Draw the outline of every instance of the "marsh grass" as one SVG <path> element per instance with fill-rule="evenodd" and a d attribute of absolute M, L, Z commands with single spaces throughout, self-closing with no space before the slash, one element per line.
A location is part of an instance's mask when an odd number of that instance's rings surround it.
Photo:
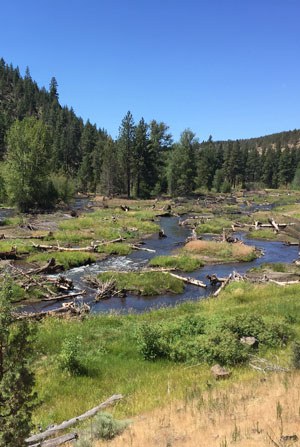
<path fill-rule="evenodd" d="M 247 238 L 261 240 L 271 240 L 269 241 L 286 239 L 288 238 L 285 236 L 279 235 L 276 233 L 271 229 L 260 229 L 256 231 L 251 231 L 247 233 Z"/>
<path fill-rule="evenodd" d="M 103 245 L 98 247 L 98 250 L 97 248 L 98 253 L 105 253 L 110 255 L 114 255 L 125 256 L 131 253 L 132 249 L 129 245 L 124 242 L 125 243 L 115 243 Z"/>
<path fill-rule="evenodd" d="M 183 281 L 173 277 L 167 273 L 157 272 L 144 272 L 146 273 L 130 272 L 123 273 L 117 272 L 105 272 L 98 275 L 98 278 L 102 280 L 102 281 L 115 280 L 119 289 L 125 289 L 134 294 L 146 296 L 158 295 L 166 293 L 177 294 L 182 293 L 184 289 L 184 285 Z"/>
<path fill-rule="evenodd" d="M 196 229 L 197 234 L 203 234 L 207 233 L 216 234 L 220 234 L 222 233 L 224 228 L 230 228 L 233 222 L 231 220 L 224 218 L 219 217 L 217 218 L 211 219 L 204 223 L 198 225 Z"/>
<path fill-rule="evenodd" d="M 3 252 L 9 251 L 13 249 L 14 248 L 16 248 L 18 253 L 21 254 L 30 253 L 35 251 L 34 245 L 32 244 L 36 242 L 35 240 L 21 239 L 6 240 L 4 239 L 5 240 L 0 240 L 0 251 Z"/>
<path fill-rule="evenodd" d="M 249 261 L 254 260 L 257 256 L 255 249 L 255 247 L 249 246 L 245 244 L 241 244 L 237 243 L 233 244 L 225 242 L 220 242 L 200 240 L 196 240 L 187 243 L 184 248 L 185 252 L 197 255 L 201 258 L 209 261 L 210 258 L 213 261 L 223 262 L 242 261 Z"/>
<path fill-rule="evenodd" d="M 133 240 L 158 231 L 158 225 L 153 221 L 155 214 L 152 210 L 143 210 L 124 212 L 119 209 L 103 209 L 89 214 L 80 216 L 75 219 L 64 220 L 59 225 L 59 230 L 53 235 L 54 239 L 71 243 L 77 243 L 81 244 L 88 240 L 102 240 L 107 241 L 122 237 L 129 240 Z"/>
<path fill-rule="evenodd" d="M 93 253 L 83 252 L 47 252 L 45 253 L 38 253 L 30 255 L 27 259 L 28 262 L 36 262 L 40 264 L 46 263 L 51 257 L 55 258 L 56 264 L 62 264 L 66 270 L 68 269 L 92 263 L 97 260 L 97 255 Z"/>
<path fill-rule="evenodd" d="M 172 268 L 186 272 L 194 271 L 204 266 L 204 264 L 201 260 L 189 255 L 182 255 L 178 254 L 173 256 L 158 256 L 151 259 L 149 263 L 150 266 L 157 267 Z"/>

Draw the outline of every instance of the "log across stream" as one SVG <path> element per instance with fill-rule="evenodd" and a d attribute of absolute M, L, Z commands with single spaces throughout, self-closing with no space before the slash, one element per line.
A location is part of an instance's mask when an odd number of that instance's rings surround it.
<path fill-rule="evenodd" d="M 128 295 L 124 298 L 114 297 L 110 299 L 101 301 L 92 305 L 92 312 L 104 312 L 115 311 L 126 313 L 131 311 L 140 312 L 163 306 L 172 306 L 184 301 L 204 298 L 212 294 L 218 287 L 211 287 L 206 277 L 209 274 L 215 274 L 219 277 L 227 277 L 233 270 L 243 274 L 249 269 L 266 262 L 270 263 L 283 262 L 289 263 L 298 258 L 298 246 L 286 246 L 281 242 L 246 239 L 247 245 L 254 245 L 263 251 L 263 256 L 251 262 L 208 265 L 198 270 L 184 275 L 195 278 L 209 285 L 206 289 L 187 284 L 183 293 L 179 295 L 164 295 L 147 297 Z M 160 226 L 169 237 L 160 239 L 155 235 L 145 241 L 145 247 L 156 252 L 136 251 L 127 256 L 112 256 L 105 260 L 86 266 L 77 268 L 64 272 L 64 275 L 73 280 L 77 290 L 85 289 L 87 293 L 83 298 L 84 302 L 92 302 L 96 290 L 88 288 L 82 280 L 82 276 L 93 275 L 105 271 L 135 271 L 147 266 L 148 261 L 155 256 L 172 254 L 175 249 L 184 245 L 184 241 L 190 234 L 190 230 L 186 227 L 178 225 L 178 217 L 161 217 Z M 57 303 L 47 303 L 43 302 L 28 306 L 24 306 L 22 310 L 31 311 L 39 311 L 53 309 L 61 305 Z M 239 233 L 236 237 L 243 238 L 243 234 Z"/>

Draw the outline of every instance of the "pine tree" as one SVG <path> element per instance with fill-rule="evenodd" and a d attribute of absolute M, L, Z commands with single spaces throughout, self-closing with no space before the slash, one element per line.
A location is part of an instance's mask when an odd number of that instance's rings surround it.
<path fill-rule="evenodd" d="M 122 186 L 121 183 L 120 167 L 118 157 L 117 145 L 112 138 L 108 137 L 104 145 L 102 158 L 101 175 L 101 192 L 106 195 L 110 196 L 116 193 L 120 192 Z"/>
<path fill-rule="evenodd" d="M 120 156 L 121 165 L 123 169 L 124 173 L 124 191 L 126 191 L 127 197 L 130 198 L 134 179 L 133 177 L 133 173 L 135 157 L 135 127 L 133 117 L 129 110 L 126 115 L 123 119 L 119 131 L 118 144 Z"/>
<path fill-rule="evenodd" d="M 12 291 L 12 284 L 6 279 L 0 288 L 0 422 L 1 426 L 0 433 L 0 447 L 23 447 L 25 444 L 25 439 L 29 434 L 31 426 L 31 416 L 34 404 L 35 396 L 32 391 L 34 383 L 34 377 L 30 369 L 30 361 L 32 354 L 32 330 L 25 320 L 17 322 L 13 320 L 11 307 Z"/>
<path fill-rule="evenodd" d="M 58 85 L 57 81 L 55 77 L 52 77 L 50 82 L 49 89 L 50 97 L 52 101 L 58 101 L 59 96 L 58 93 Z"/>
<path fill-rule="evenodd" d="M 148 156 L 149 176 L 148 181 L 149 189 L 156 194 L 167 191 L 167 162 L 173 143 L 172 136 L 169 132 L 169 127 L 163 122 L 157 122 L 156 120 L 152 120 L 149 125 L 149 152 Z"/>
<path fill-rule="evenodd" d="M 169 192 L 173 195 L 185 195 L 189 194 L 193 191 L 195 186 L 196 170 L 195 155 L 198 144 L 197 140 L 195 139 L 195 135 L 191 130 L 187 129 L 181 134 L 180 142 L 174 146 L 174 149 L 170 155 L 168 167 L 168 180 Z"/>
<path fill-rule="evenodd" d="M 153 169 L 151 153 L 149 143 L 148 130 L 148 126 L 142 118 L 136 127 L 135 132 L 135 157 L 134 168 L 135 188 L 135 192 L 137 197 L 149 197 L 151 189 L 152 183 L 151 179 L 153 174 Z"/>

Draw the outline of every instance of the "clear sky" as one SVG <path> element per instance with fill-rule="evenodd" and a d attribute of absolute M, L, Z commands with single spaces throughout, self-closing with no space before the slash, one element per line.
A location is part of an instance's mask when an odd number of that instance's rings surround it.
<path fill-rule="evenodd" d="M 300 0 L 47 0 L 2 0 L 0 11 L 0 56 L 8 63 L 19 67 L 23 76 L 28 65 L 33 78 L 41 86 L 48 88 L 51 77 L 56 76 L 61 104 L 73 107 L 76 114 L 106 130 L 115 138 L 122 119 L 129 109 L 137 123 L 142 116 L 148 122 L 152 119 L 165 122 L 176 140 L 185 128 L 190 128 L 203 141 L 211 134 L 215 140 L 253 137 L 300 127 Z"/>

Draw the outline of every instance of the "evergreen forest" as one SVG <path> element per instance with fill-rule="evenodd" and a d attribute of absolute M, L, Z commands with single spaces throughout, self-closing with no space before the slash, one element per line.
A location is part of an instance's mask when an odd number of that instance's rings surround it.
<path fill-rule="evenodd" d="M 214 190 L 218 192 L 228 192 L 236 188 L 275 188 L 293 186 L 297 188 L 300 184 L 300 130 L 287 131 L 257 138 L 230 141 L 216 141 L 210 136 L 207 141 L 200 141 L 190 129 L 184 129 L 178 142 L 174 141 L 167 124 L 154 119 L 148 123 L 142 118 L 136 122 L 131 112 L 127 112 L 120 124 L 118 137 L 114 139 L 103 129 L 77 116 L 72 108 L 60 105 L 57 80 L 53 76 L 48 88 L 40 88 L 32 78 L 28 67 L 23 77 L 18 69 L 0 59 L 0 155 L 1 159 L 0 182 L 0 201 L 15 204 L 23 211 L 36 208 L 44 208 L 53 205 L 59 200 L 66 201 L 74 191 L 98 193 L 108 196 L 118 195 L 140 198 L 155 197 L 164 193 L 172 195 L 189 195 L 195 192 Z"/>

